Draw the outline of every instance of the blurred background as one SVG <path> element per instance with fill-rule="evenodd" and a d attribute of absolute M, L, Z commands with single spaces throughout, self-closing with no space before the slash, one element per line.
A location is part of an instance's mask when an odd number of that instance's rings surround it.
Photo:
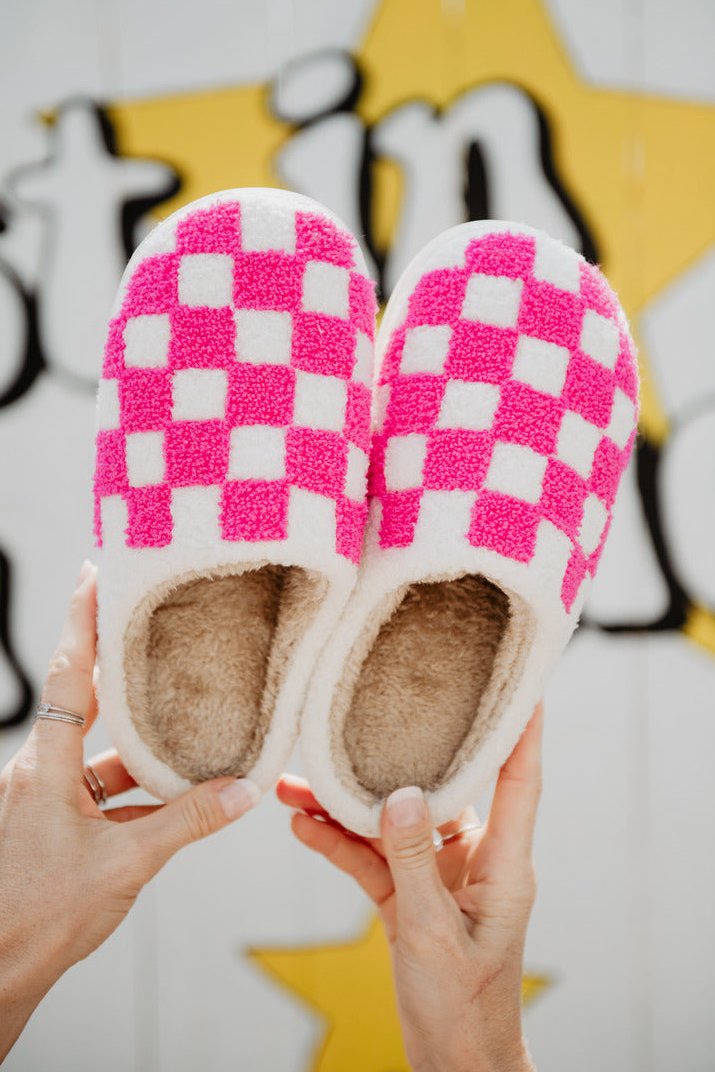
<path fill-rule="evenodd" d="M 110 303 L 127 256 L 156 221 L 182 204 L 214 190 L 241 185 L 281 185 L 311 195 L 335 210 L 361 237 L 385 298 L 411 255 L 439 230 L 469 218 L 513 218 L 546 229 L 599 262 L 622 299 L 640 349 L 643 379 L 641 436 L 617 503 L 614 526 L 586 612 L 547 695 L 544 792 L 536 848 L 540 888 L 527 948 L 523 989 L 527 1037 L 539 1069 L 551 1072 L 697 1072 L 715 1069 L 715 866 L 712 827 L 715 816 L 715 360 L 712 311 L 715 288 L 715 4 L 706 0 L 256 0 L 27 0 L 4 6 L 0 53 L 0 757 L 4 763 L 22 741 L 82 558 L 90 554 L 94 394 Z M 101 951 L 71 971 L 45 1000 L 6 1062 L 7 1071 L 244 1072 L 404 1072 L 407 1068 L 396 1019 L 385 943 L 363 894 L 292 840 L 286 814 L 270 798 L 236 827 L 181 854 L 143 894 L 135 911 Z M 89 754 L 108 745 L 101 725 L 90 733 Z"/>

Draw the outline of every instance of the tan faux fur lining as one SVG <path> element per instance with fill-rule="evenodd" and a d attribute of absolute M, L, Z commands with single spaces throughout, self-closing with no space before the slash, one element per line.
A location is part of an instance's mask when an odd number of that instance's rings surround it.
<path fill-rule="evenodd" d="M 259 757 L 294 644 L 309 626 L 327 587 L 327 580 L 316 572 L 262 562 L 213 568 L 210 575 L 191 572 L 150 592 L 134 613 L 125 634 L 124 668 L 128 702 L 134 727 L 153 753 L 181 776 L 196 782 L 220 775 L 242 776 L 249 772 Z"/>
<path fill-rule="evenodd" d="M 511 684 L 526 650 L 531 628 L 522 604 L 481 576 L 463 576 L 412 584 L 392 593 L 377 611 L 349 654 L 332 711 L 331 744 L 335 766 L 343 782 L 369 802 L 407 784 L 416 784 L 435 791 L 471 758 L 508 701 Z"/>

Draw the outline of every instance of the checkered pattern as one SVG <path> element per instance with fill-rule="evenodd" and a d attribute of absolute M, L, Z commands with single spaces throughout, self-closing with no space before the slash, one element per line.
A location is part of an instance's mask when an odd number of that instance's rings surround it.
<path fill-rule="evenodd" d="M 407 547 L 429 529 L 430 511 L 438 511 L 443 528 L 448 511 L 470 545 L 489 549 L 516 561 L 530 563 L 542 548 L 559 549 L 562 603 L 568 612 L 585 576 L 594 574 L 607 532 L 617 486 L 634 441 L 638 407 L 636 354 L 616 297 L 598 269 L 550 237 L 503 232 L 475 238 L 468 246 L 462 264 L 426 272 L 412 291 L 405 319 L 392 333 L 386 347 L 376 396 L 377 424 L 371 459 L 370 493 L 381 501 L 380 547 Z"/>
<path fill-rule="evenodd" d="M 225 541 L 287 540 L 292 518 L 307 495 L 318 498 L 317 515 L 332 521 L 336 553 L 358 562 L 365 519 L 375 302 L 373 285 L 358 268 L 356 241 L 322 215 L 237 199 L 185 214 L 177 220 L 175 249 L 141 259 L 128 282 L 121 311 L 110 323 L 99 392 L 94 531 L 101 547 L 103 512 L 110 497 L 122 497 L 127 513 L 126 543 L 135 548 L 167 546 L 174 540 L 187 501 Z"/>

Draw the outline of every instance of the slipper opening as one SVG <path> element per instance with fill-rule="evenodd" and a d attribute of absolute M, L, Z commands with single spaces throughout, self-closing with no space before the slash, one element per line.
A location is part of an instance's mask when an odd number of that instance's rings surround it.
<path fill-rule="evenodd" d="M 531 635 L 530 615 L 521 601 L 478 574 L 413 583 L 391 594 L 355 644 L 338 690 L 331 742 L 338 772 L 366 801 L 384 797 L 397 788 L 413 783 L 428 791 L 436 791 L 473 756 L 506 707 Z"/>
<path fill-rule="evenodd" d="M 128 703 L 136 731 L 157 757 L 186 779 L 196 782 L 223 775 L 247 776 L 258 759 L 271 723 L 275 701 L 288 668 L 291 651 L 316 614 L 328 584 L 323 575 L 297 567 L 260 563 L 243 566 L 219 567 L 206 574 L 189 575 L 166 587 L 153 590 L 136 610 L 126 631 L 124 668 Z"/>

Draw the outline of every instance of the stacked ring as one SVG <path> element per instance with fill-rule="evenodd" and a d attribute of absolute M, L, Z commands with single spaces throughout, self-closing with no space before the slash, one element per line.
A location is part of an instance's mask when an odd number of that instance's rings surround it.
<path fill-rule="evenodd" d="M 96 804 L 101 807 L 107 800 L 106 786 L 104 782 L 91 765 L 87 764 L 84 770 L 84 780 L 86 785 Z"/>
<path fill-rule="evenodd" d="M 42 702 L 38 704 L 36 711 L 35 719 L 44 719 L 60 721 L 83 727 L 86 721 L 84 716 L 74 711 L 60 707 L 50 703 Z"/>

